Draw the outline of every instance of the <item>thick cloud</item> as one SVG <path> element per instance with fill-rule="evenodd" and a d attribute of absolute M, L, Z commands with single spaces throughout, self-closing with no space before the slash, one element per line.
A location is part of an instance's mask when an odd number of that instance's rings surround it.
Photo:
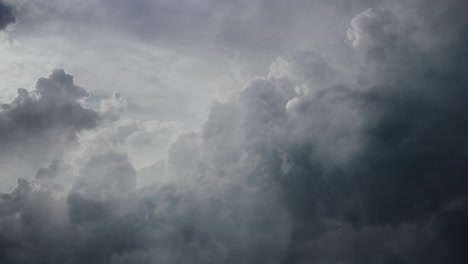
<path fill-rule="evenodd" d="M 190 129 L 196 129 L 206 118 L 206 108 L 214 98 L 220 98 L 242 86 L 247 81 L 257 75 L 264 75 L 268 66 L 279 54 L 285 55 L 298 49 L 314 47 L 329 52 L 323 56 L 343 54 L 347 47 L 342 39 L 351 18 L 362 10 L 382 0 L 312 0 L 294 0 L 286 2 L 275 0 L 210 0 L 173 2 L 165 0 L 135 0 L 130 2 L 121 0 L 66 1 L 60 0 L 4 0 L 16 9 L 17 20 L 14 28 L 0 43 L 0 53 L 7 53 L 0 62 L 0 71 L 5 71 L 4 80 L 0 85 L 0 92 L 9 95 L 11 87 L 24 87 L 56 67 L 71 70 L 85 87 L 93 88 L 92 100 L 107 97 L 115 90 L 121 91 L 130 100 L 129 110 L 147 118 L 164 121 L 175 120 L 182 122 Z"/>
<path fill-rule="evenodd" d="M 77 133 L 83 130 L 96 128 L 100 118 L 99 112 L 84 106 L 81 101 L 88 96 L 88 91 L 73 83 L 73 77 L 62 70 L 56 70 L 48 77 L 39 79 L 36 83 L 34 90 L 30 91 L 19 87 L 17 96 L 11 102 L 2 104 L 0 112 L 0 145 L 2 149 L 0 156 L 0 165 L 3 171 L 2 179 L 6 181 L 4 187 L 10 185 L 10 180 L 20 177 L 30 177 L 37 168 L 55 159 L 61 159 L 65 151 L 76 142 Z"/>
<path fill-rule="evenodd" d="M 274 193 L 254 188 L 244 188 L 246 182 L 223 179 L 205 179 L 201 182 L 191 181 L 174 185 L 138 189 L 134 188 L 134 171 L 124 155 L 108 153 L 104 155 L 90 157 L 69 194 L 65 196 L 54 196 L 52 192 L 43 186 L 39 187 L 23 179 L 18 180 L 18 187 L 10 193 L 2 195 L 0 202 L 0 221 L 2 248 L 0 259 L 3 263 L 108 263 L 153 263 L 157 262 L 176 263 L 256 263 L 260 262 L 280 263 L 288 238 L 289 215 L 279 204 Z"/>
<path fill-rule="evenodd" d="M 310 62 L 305 63 L 293 58 L 287 62 L 280 58 L 273 64 L 268 78 L 253 80 L 240 92 L 226 102 L 213 105 L 209 118 L 202 131 L 199 161 L 210 169 L 195 173 L 248 177 L 254 184 L 269 182 L 281 190 L 281 195 L 293 220 L 293 228 L 286 263 L 308 263 L 313 260 L 328 263 L 410 263 L 417 262 L 440 263 L 450 262 L 463 263 L 467 261 L 465 253 L 457 245 L 466 244 L 465 217 L 467 208 L 465 202 L 454 202 L 467 196 L 466 138 L 468 123 L 466 118 L 467 54 L 466 30 L 468 22 L 459 12 L 465 4 L 460 1 L 449 1 L 428 7 L 416 0 L 412 5 L 402 3 L 365 11 L 353 18 L 347 37 L 361 64 L 361 71 L 354 81 L 341 84 L 340 78 L 333 77 L 333 70 L 317 57 L 305 54 L 300 57 Z M 448 230 L 448 226 L 460 223 L 460 235 Z M 368 252 L 358 252 L 357 245 L 367 248 Z M 427 250 L 438 247 L 428 255 Z"/>
<path fill-rule="evenodd" d="M 43 140 L 47 140 L 52 134 L 60 136 L 67 134 L 68 138 L 64 138 L 64 140 L 73 140 L 76 133 L 84 129 L 90 129 L 96 126 L 98 119 L 98 113 L 91 109 L 85 108 L 79 101 L 88 96 L 88 92 L 82 88 L 74 84 L 72 76 L 67 74 L 62 70 L 56 70 L 47 78 L 41 78 L 36 82 L 35 90 L 29 91 L 23 88 L 19 88 L 17 96 L 11 103 L 2 104 L 2 111 L 0 112 L 1 128 L 1 142 L 2 146 L 14 146 L 19 143 Z M 58 138 L 48 139 L 55 141 Z"/>
<path fill-rule="evenodd" d="M 16 19 L 13 13 L 13 11 L 12 7 L 6 4 L 2 1 L 0 1 L 0 30 L 2 30 L 8 25 L 15 22 Z"/>
<path fill-rule="evenodd" d="M 267 77 L 254 78 L 224 101 L 213 103 L 207 120 L 199 130 L 181 133 L 169 148 L 166 157 L 155 155 L 155 164 L 143 168 L 145 178 L 157 172 L 173 178 L 170 182 L 158 180 L 159 174 L 146 186 L 138 185 L 139 175 L 133 161 L 138 149 L 172 139 L 165 131 L 179 131 L 177 127 L 167 124 L 119 119 L 126 104 L 119 94 L 102 104 L 102 116 L 109 124 L 81 137 L 70 165 L 58 160 L 38 170 L 34 181 L 19 179 L 17 189 L 0 196 L 0 260 L 4 263 L 329 263 L 466 263 L 468 199 L 467 135 L 468 37 L 468 19 L 462 14 L 467 5 L 462 1 L 441 1 L 428 6 L 422 0 L 408 2 L 394 1 L 380 8 L 368 9 L 352 19 L 347 35 L 350 47 L 358 62 L 359 73 L 353 78 L 343 74 L 318 54 L 308 51 L 274 61 Z M 37 83 L 38 98 L 22 89 L 14 101 L 5 108 L 5 120 L 12 110 L 47 99 L 47 108 L 58 103 L 79 105 L 77 100 L 87 94 L 60 71 Z M 53 115 L 60 127 L 68 127 L 75 133 L 94 126 L 75 116 L 68 116 L 69 124 L 60 116 Z M 50 182 L 60 184 L 61 176 L 69 174 L 72 179 L 69 188 L 57 193 Z M 21 143 L 29 136 L 24 132 L 11 137 Z M 27 124 L 39 130 L 38 124 Z"/>

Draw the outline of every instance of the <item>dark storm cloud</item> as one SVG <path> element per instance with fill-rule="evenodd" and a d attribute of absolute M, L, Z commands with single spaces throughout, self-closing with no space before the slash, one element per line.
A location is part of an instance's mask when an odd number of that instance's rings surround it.
<path fill-rule="evenodd" d="M 19 177 L 30 177 L 35 170 L 44 164 L 61 157 L 68 147 L 76 142 L 77 133 L 83 130 L 91 129 L 97 126 L 100 118 L 98 111 L 86 107 L 80 102 L 88 96 L 88 92 L 81 87 L 74 84 L 73 77 L 62 70 L 56 70 L 48 77 L 39 79 L 36 83 L 34 90 L 30 91 L 19 87 L 17 95 L 11 102 L 2 104 L 0 111 L 0 145 L 2 149 L 0 156 L 0 165 L 3 171 L 2 179 L 5 180 L 5 188 L 13 180 Z"/>
<path fill-rule="evenodd" d="M 466 263 L 468 200 L 468 142 L 467 93 L 468 81 L 468 18 L 462 14 L 468 5 L 462 1 L 449 0 L 426 5 L 423 1 L 393 2 L 381 8 L 365 10 L 352 20 L 348 38 L 359 62 L 360 72 L 354 79 L 347 80 L 318 54 L 309 51 L 273 62 L 268 78 L 254 78 L 224 102 L 214 103 L 200 131 L 182 133 L 168 151 L 168 163 L 174 177 L 181 180 L 171 184 L 136 187 L 137 173 L 126 154 L 116 151 L 82 154 L 87 158 L 76 169 L 76 180 L 68 193 L 59 197 L 47 186 L 20 179 L 16 189 L 0 196 L 0 260 L 4 263 L 162 263 L 381 263 L 385 264 L 416 263 Z M 70 78 L 58 71 L 57 76 L 38 83 L 38 89 L 52 106 L 56 101 L 74 103 L 88 93 L 74 85 L 57 85 L 70 82 Z M 57 161 L 37 171 L 36 178 L 54 181 L 68 167 Z M 65 121 L 57 122 L 74 128 L 74 132 L 90 127 L 78 117 L 71 125 Z M 7 110 L 14 109 L 15 101 L 39 101 L 23 90 Z"/>
<path fill-rule="evenodd" d="M 79 100 L 88 96 L 88 92 L 82 88 L 74 84 L 73 77 L 62 70 L 56 70 L 47 78 L 41 78 L 36 82 L 35 90 L 31 91 L 19 87 L 17 97 L 10 103 L 1 104 L 2 110 L 0 113 L 0 129 L 1 139 L 0 143 L 5 146 L 9 146 L 37 139 L 45 139 L 55 133 L 60 136 L 68 134 L 68 140 L 72 140 L 76 133 L 83 129 L 90 129 L 95 127 L 98 119 L 98 115 L 96 111 L 83 107 Z M 56 140 L 56 138 L 50 140 Z"/>
<path fill-rule="evenodd" d="M 365 104 L 367 124 L 362 131 L 365 141 L 365 148 L 357 161 L 363 164 L 356 171 L 371 190 L 371 197 L 360 197 L 373 208 L 373 215 L 366 216 L 370 222 L 415 220 L 434 210 L 450 200 L 457 198 L 465 193 L 467 167 L 464 161 L 466 157 L 466 137 L 468 120 L 465 114 L 468 109 L 464 102 L 468 95 L 466 88 L 468 84 L 467 71 L 467 19 L 460 19 L 457 9 L 466 6 L 462 1 L 449 1 L 424 13 L 422 18 L 428 21 L 421 30 L 437 43 L 427 50 L 419 47 L 418 39 L 412 40 L 406 28 L 398 29 L 400 21 L 394 21 L 379 10 L 369 10 L 355 18 L 363 28 L 368 28 L 369 43 L 364 50 L 365 62 L 370 69 L 362 78 L 370 86 L 359 97 Z M 441 22 L 451 25 L 450 31 L 433 30 Z M 457 30 L 459 39 L 445 42 L 439 39 L 449 39 L 453 32 Z M 446 11 L 442 14 L 437 13 L 438 17 L 435 21 L 431 20 L 439 8 Z M 390 36 L 384 36 L 376 28 L 383 28 L 384 35 L 387 29 Z M 444 24 L 438 27 L 448 28 Z M 382 21 L 379 16 L 385 17 Z"/>
<path fill-rule="evenodd" d="M 16 20 L 15 16 L 13 12 L 13 8 L 2 1 L 0 1 L 0 30 L 6 29 L 4 28 L 7 26 L 15 22 Z"/>
<path fill-rule="evenodd" d="M 467 5 L 461 1 L 449 1 L 429 7 L 415 0 L 413 5 L 401 4 L 380 9 L 369 9 L 352 19 L 348 37 L 361 63 L 361 71 L 355 83 L 323 85 L 323 80 L 314 80 L 314 74 L 304 74 L 310 78 L 295 87 L 298 95 L 293 95 L 294 87 L 284 77 L 294 82 L 309 68 L 314 72 L 324 68 L 322 61 L 309 56 L 310 64 L 303 63 L 298 71 L 295 61 L 273 64 L 270 78 L 253 80 L 238 94 L 225 103 L 215 105 L 202 132 L 203 141 L 200 158 L 212 172 L 221 175 L 243 175 L 256 184 L 271 180 L 281 189 L 284 200 L 293 220 L 293 229 L 287 263 L 308 263 L 313 260 L 328 263 L 410 263 L 423 261 L 430 263 L 466 263 L 466 254 L 456 245 L 468 243 L 463 236 L 447 229 L 452 223 L 463 223 L 467 204 L 461 201 L 455 208 L 446 206 L 468 194 L 466 137 L 468 124 L 466 103 L 468 82 L 467 33 L 468 21 L 460 12 Z M 324 244 L 330 235 L 345 242 Z M 428 257 L 423 254 L 431 247 L 441 247 Z M 355 244 L 360 244 L 370 251 L 358 252 Z M 460 232 L 465 232 L 465 225 L 460 225 Z M 388 232 L 395 232 L 395 237 L 389 237 Z M 413 241 L 406 246 L 402 241 Z M 390 244 L 402 244 L 395 247 Z"/>
<path fill-rule="evenodd" d="M 255 263 L 259 260 L 265 260 L 269 263 L 279 263 L 284 248 L 287 242 L 288 226 L 287 214 L 280 206 L 270 203 L 276 200 L 275 196 L 258 190 L 247 190 L 242 187 L 245 183 L 232 183 L 214 188 L 208 180 L 195 188 L 182 187 L 175 185 L 147 188 L 137 190 L 128 185 L 124 188 L 113 188 L 122 185 L 123 179 L 131 180 L 134 176 L 132 171 L 116 168 L 126 163 L 124 157 L 114 153 L 101 157 L 91 158 L 90 164 L 103 159 L 112 160 L 110 164 L 100 164 L 98 170 L 106 180 L 106 186 L 102 186 L 99 179 L 89 178 L 95 175 L 80 175 L 85 181 L 78 180 L 74 189 L 65 197 L 54 198 L 51 192 L 22 179 L 18 181 L 18 187 L 10 193 L 2 195 L 0 201 L 1 217 L 0 225 L 2 244 L 1 263 L 108 263 L 153 263 L 157 262 L 174 263 L 205 263 L 209 262 L 222 263 Z"/>

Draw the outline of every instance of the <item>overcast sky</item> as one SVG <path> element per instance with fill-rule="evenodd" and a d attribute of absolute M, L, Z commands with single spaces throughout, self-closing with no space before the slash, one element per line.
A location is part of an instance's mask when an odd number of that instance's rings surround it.
<path fill-rule="evenodd" d="M 361 264 L 468 263 L 468 113 L 468 1 L 458 0 L 151 0 L 0 0 L 0 264 L 106 263 L 196 263 Z"/>

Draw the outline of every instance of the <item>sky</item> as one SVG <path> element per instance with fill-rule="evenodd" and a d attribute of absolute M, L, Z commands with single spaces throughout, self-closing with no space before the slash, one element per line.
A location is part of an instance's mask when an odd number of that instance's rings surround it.
<path fill-rule="evenodd" d="M 0 0 L 0 263 L 11 264 L 91 264 L 176 263 L 361 264 L 468 263 L 468 106 L 468 2 L 461 0 L 176 0 Z"/>

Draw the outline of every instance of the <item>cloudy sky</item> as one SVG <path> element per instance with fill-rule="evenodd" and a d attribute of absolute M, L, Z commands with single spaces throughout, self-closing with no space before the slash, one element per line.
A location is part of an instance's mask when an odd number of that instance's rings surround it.
<path fill-rule="evenodd" d="M 0 264 L 85 264 L 182 263 L 219 264 L 230 263 L 307 264 L 468 264 L 468 113 L 468 2 L 463 0 L 115 0 L 0 0 Z"/>

